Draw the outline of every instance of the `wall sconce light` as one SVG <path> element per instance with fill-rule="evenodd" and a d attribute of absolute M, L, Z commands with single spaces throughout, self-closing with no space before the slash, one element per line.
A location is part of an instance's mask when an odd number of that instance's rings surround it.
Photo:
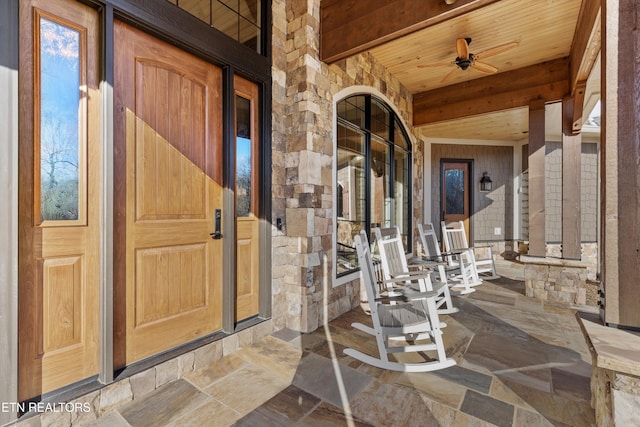
<path fill-rule="evenodd" d="M 480 181 L 480 191 L 483 192 L 487 192 L 492 191 L 492 181 L 487 172 L 483 172 L 483 175 Z"/>

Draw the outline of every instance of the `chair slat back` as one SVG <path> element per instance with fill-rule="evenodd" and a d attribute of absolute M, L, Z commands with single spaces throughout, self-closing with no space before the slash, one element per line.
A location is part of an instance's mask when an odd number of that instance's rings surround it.
<path fill-rule="evenodd" d="M 464 227 L 464 225 L 460 220 L 459 222 L 445 223 L 443 220 L 442 224 L 442 228 L 443 238 L 445 242 L 445 247 L 447 251 L 465 249 L 469 248 Z"/>
<path fill-rule="evenodd" d="M 440 261 L 442 260 L 441 253 L 434 227 L 432 223 L 428 223 L 422 224 L 419 223 L 418 225 L 421 241 L 424 248 L 425 254 L 427 258 L 435 260 Z"/>
<path fill-rule="evenodd" d="M 397 227 L 384 228 L 386 229 L 375 228 L 373 229 L 380 255 L 385 279 L 390 279 L 392 274 L 407 272 L 408 268 L 404 246 L 401 235 Z"/>

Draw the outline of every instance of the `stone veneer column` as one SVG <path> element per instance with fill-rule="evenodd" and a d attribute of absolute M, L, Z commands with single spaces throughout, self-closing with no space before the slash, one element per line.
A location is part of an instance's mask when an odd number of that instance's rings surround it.
<path fill-rule="evenodd" d="M 605 323 L 640 328 L 640 175 L 638 171 L 640 163 L 640 48 L 637 25 L 640 21 L 640 6 L 636 0 L 602 0 L 602 33 L 604 38 L 602 53 L 602 80 L 603 118 L 601 130 L 602 164 L 602 210 L 602 275 L 605 292 L 605 306 L 604 319 Z"/>
<path fill-rule="evenodd" d="M 273 236 L 273 320 L 276 328 L 285 326 L 302 332 L 312 331 L 321 326 L 325 315 L 330 320 L 358 305 L 360 301 L 360 284 L 358 280 L 335 287 L 332 260 L 334 223 L 333 218 L 334 96 L 344 89 L 355 85 L 362 86 L 364 92 L 373 91 L 383 94 L 396 109 L 406 124 L 413 143 L 414 164 L 413 209 L 417 218 L 422 219 L 422 191 L 423 145 L 410 125 L 412 101 L 410 93 L 383 67 L 368 52 L 328 65 L 319 60 L 319 30 L 320 0 L 274 0 L 272 4 L 273 12 L 273 137 L 273 183 L 273 220 L 280 218 L 284 221 L 283 231 L 272 226 Z"/>

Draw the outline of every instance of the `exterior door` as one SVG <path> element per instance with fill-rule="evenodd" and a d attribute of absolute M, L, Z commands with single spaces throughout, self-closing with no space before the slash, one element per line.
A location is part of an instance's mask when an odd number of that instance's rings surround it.
<path fill-rule="evenodd" d="M 259 307 L 259 199 L 258 195 L 259 185 L 258 179 L 259 173 L 258 102 L 258 85 L 236 76 L 234 81 L 235 93 L 235 115 L 236 119 L 235 136 L 235 146 L 236 172 L 235 183 L 236 205 L 236 260 L 237 264 L 236 277 L 236 295 L 235 320 L 240 321 L 257 315 Z"/>
<path fill-rule="evenodd" d="M 114 93 L 115 127 L 115 278 L 114 312 L 115 322 L 114 365 L 122 366 L 222 329 L 222 242 L 220 233 L 222 205 L 222 96 L 222 74 L 219 68 L 123 23 L 115 22 L 115 71 Z"/>
<path fill-rule="evenodd" d="M 445 222 L 459 221 L 463 221 L 467 237 L 467 241 L 471 243 L 470 236 L 470 199 L 471 195 L 470 186 L 470 163 L 465 161 L 443 161 L 441 165 L 442 175 L 441 179 L 442 209 L 442 217 Z"/>
<path fill-rule="evenodd" d="M 19 275 L 19 371 L 18 400 L 25 400 L 96 375 L 98 371 L 99 282 L 100 278 L 101 183 L 102 147 L 100 121 L 100 98 L 98 76 L 98 16 L 95 10 L 74 1 L 60 0 L 34 0 L 20 2 L 20 134 Z"/>

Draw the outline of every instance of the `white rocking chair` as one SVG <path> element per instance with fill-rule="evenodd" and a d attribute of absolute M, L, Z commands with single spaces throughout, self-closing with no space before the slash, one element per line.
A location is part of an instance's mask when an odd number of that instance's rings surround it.
<path fill-rule="evenodd" d="M 476 291 L 472 288 L 483 283 L 479 277 L 472 259 L 473 255 L 470 250 L 461 250 L 449 252 L 443 254 L 440 249 L 434 227 L 431 222 L 423 224 L 418 224 L 419 233 L 424 250 L 426 259 L 445 263 L 438 267 L 439 280 L 448 284 L 452 290 L 461 292 L 459 294 L 468 294 Z"/>
<path fill-rule="evenodd" d="M 377 287 L 371 253 L 365 232 L 361 231 L 360 235 L 355 237 L 356 249 L 369 303 L 373 327 L 354 322 L 352 326 L 376 338 L 379 356 L 372 356 L 351 348 L 344 349 L 345 354 L 378 368 L 404 372 L 422 372 L 438 370 L 455 365 L 455 360 L 446 357 L 442 336 L 441 326 L 436 309 L 437 291 L 414 293 L 405 288 L 401 296 L 377 296 Z M 389 360 L 389 354 L 414 352 L 434 351 L 436 352 L 436 359 L 415 363 L 405 363 Z M 400 340 L 407 345 L 389 345 Z M 423 344 L 417 342 L 427 338 L 429 342 Z M 389 304 L 390 300 L 397 304 Z"/>
<path fill-rule="evenodd" d="M 406 281 L 401 285 L 410 287 L 415 290 L 422 292 L 433 291 L 435 286 L 438 296 L 436 302 L 438 314 L 450 314 L 458 312 L 458 309 L 454 307 L 452 302 L 449 288 L 446 282 L 432 282 L 431 272 L 427 270 L 419 271 L 411 271 L 410 267 L 419 268 L 431 268 L 442 267 L 442 263 L 432 262 L 419 260 L 411 266 L 409 266 L 401 235 L 398 227 L 383 228 L 376 228 L 373 229 L 380 256 L 383 275 L 385 281 L 402 278 Z M 387 282 L 389 293 L 395 292 L 390 282 Z"/>
<path fill-rule="evenodd" d="M 484 279 L 491 280 L 499 277 L 496 272 L 494 259 L 492 252 L 492 247 L 488 245 L 470 247 L 468 243 L 463 221 L 459 221 L 448 223 L 441 221 L 442 233 L 446 251 L 450 252 L 458 250 L 471 249 L 471 253 L 478 275 Z M 477 251 L 479 249 L 484 250 L 488 256 L 480 258 Z"/>

